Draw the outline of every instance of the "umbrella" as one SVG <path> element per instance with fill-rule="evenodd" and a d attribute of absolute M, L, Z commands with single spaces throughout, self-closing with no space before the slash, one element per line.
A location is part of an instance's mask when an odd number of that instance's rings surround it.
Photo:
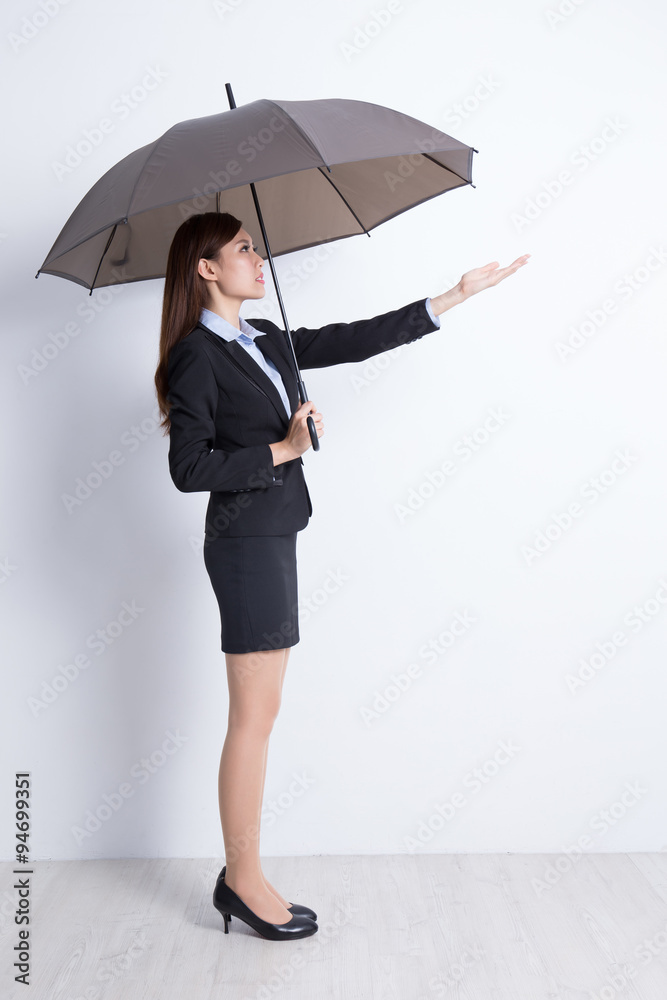
<path fill-rule="evenodd" d="M 299 370 L 273 262 L 276 256 L 370 231 L 387 220 L 442 193 L 472 183 L 472 154 L 477 150 L 408 115 L 368 102 L 339 99 L 300 101 L 256 100 L 237 109 L 230 84 L 226 84 L 230 111 L 178 123 L 154 141 L 123 158 L 96 182 L 72 213 L 37 272 L 57 275 L 92 289 L 115 284 L 164 277 L 170 243 L 180 224 L 192 214 L 222 210 L 246 221 L 255 211 L 262 236 L 255 239 L 260 255 L 268 258 L 303 404 L 308 398 Z M 314 450 L 320 446 L 311 417 L 308 422 Z"/>

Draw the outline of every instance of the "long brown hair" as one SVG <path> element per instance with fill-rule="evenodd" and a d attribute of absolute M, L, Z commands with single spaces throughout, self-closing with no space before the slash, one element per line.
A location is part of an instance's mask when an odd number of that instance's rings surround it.
<path fill-rule="evenodd" d="M 159 408 L 163 416 L 160 426 L 164 427 L 164 434 L 169 434 L 170 428 L 167 372 L 170 352 L 177 343 L 190 333 L 199 321 L 200 312 L 207 302 L 206 280 L 198 273 L 198 263 L 201 258 L 215 259 L 224 245 L 231 241 L 241 228 L 242 223 L 229 213 L 215 213 L 209 212 L 192 216 L 182 223 L 174 235 L 169 251 L 165 278 L 158 363 L 155 376 L 155 383 Z"/>

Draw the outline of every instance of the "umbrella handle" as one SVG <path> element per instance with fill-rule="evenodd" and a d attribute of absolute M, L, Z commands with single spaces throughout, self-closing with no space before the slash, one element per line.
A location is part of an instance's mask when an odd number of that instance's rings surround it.
<path fill-rule="evenodd" d="M 314 451 L 319 451 L 320 445 L 312 415 L 308 415 L 307 420 L 307 425 L 312 445 Z M 302 403 L 307 402 L 308 397 L 305 386 L 302 380 L 299 377 L 297 380 L 300 399 Z"/>
<path fill-rule="evenodd" d="M 307 420 L 307 424 L 310 435 L 312 446 L 314 451 L 318 451 L 320 448 L 319 438 L 318 438 L 313 418 L 311 415 L 308 415 Z"/>

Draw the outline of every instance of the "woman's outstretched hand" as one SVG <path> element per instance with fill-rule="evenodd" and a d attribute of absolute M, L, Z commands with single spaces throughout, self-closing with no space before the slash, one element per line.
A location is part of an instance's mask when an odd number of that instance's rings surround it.
<path fill-rule="evenodd" d="M 514 273 L 527 262 L 531 254 L 524 254 L 504 268 L 499 268 L 499 262 L 495 261 L 481 267 L 473 269 L 463 274 L 458 284 L 447 292 L 435 297 L 431 298 L 431 306 L 436 316 L 448 309 L 486 288 L 496 285 L 505 278 Z"/>
<path fill-rule="evenodd" d="M 484 266 L 470 270 L 463 275 L 459 282 L 463 296 L 467 298 L 488 287 L 495 285 L 508 276 L 514 273 L 527 262 L 531 254 L 525 254 L 506 267 L 499 269 L 499 262 L 495 261 Z"/>

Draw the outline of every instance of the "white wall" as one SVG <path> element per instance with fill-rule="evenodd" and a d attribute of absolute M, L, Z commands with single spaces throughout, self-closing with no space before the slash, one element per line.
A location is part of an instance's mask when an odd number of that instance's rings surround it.
<path fill-rule="evenodd" d="M 412 114 L 475 147 L 473 183 L 405 214 L 363 237 L 342 241 L 314 268 L 312 250 L 278 259 L 292 326 L 368 317 L 449 288 L 471 267 L 533 254 L 520 273 L 442 316 L 442 330 L 373 362 L 306 373 L 306 385 L 327 423 L 320 453 L 304 457 L 315 515 L 298 542 L 300 597 L 320 602 L 326 580 L 332 594 L 301 617 L 301 642 L 291 651 L 282 707 L 271 741 L 262 850 L 266 855 L 422 851 L 469 852 L 643 851 L 665 848 L 664 719 L 667 584 L 664 369 L 667 254 L 664 172 L 665 8 L 657 2 L 618 3 L 530 3 L 398 2 L 383 29 L 364 28 L 387 3 L 235 0 L 189 3 L 10 2 L 3 7 L 5 97 L 1 260 L 3 285 L 3 510 L 0 559 L 4 560 L 3 857 L 13 856 L 10 805 L 14 771 L 32 771 L 34 857 L 211 856 L 222 854 L 216 783 L 228 701 L 218 611 L 200 551 L 207 494 L 180 494 L 168 477 L 167 440 L 155 428 L 153 382 L 163 281 L 94 292 L 37 270 L 72 209 L 110 166 L 178 121 L 227 110 L 224 82 L 231 82 L 238 105 L 263 97 L 282 99 L 354 98 Z M 61 498 L 116 448 L 126 460 L 71 513 Z M 115 128 L 75 169 L 58 179 L 53 164 L 105 116 Z M 143 609 L 101 656 L 86 646 L 89 635 L 116 619 L 124 602 Z M 41 371 L 26 379 L 20 373 L 68 322 L 80 331 Z M 163 80 L 125 116 L 112 110 L 152 67 Z M 41 710 L 34 704 L 81 652 L 91 663 Z M 403 518 L 396 507 L 407 504 L 448 458 L 456 472 Z M 105 821 L 89 836 L 73 835 L 98 808 Z M 471 623 L 448 647 L 448 631 L 457 614 Z M 169 731 L 185 740 L 169 757 L 159 751 Z M 144 780 L 135 764 L 157 752 L 155 772 Z M 460 444 L 466 434 L 485 441 L 468 460 Z M 580 344 L 564 359 L 558 350 L 577 330 Z M 443 653 L 432 663 L 425 645 L 441 636 Z M 492 433 L 482 430 L 492 409 L 505 415 Z M 407 691 L 390 686 L 414 664 Z M 570 688 L 586 660 L 589 680 Z M 542 554 L 526 554 L 547 531 Z M 113 797 L 124 782 L 132 795 Z"/>

